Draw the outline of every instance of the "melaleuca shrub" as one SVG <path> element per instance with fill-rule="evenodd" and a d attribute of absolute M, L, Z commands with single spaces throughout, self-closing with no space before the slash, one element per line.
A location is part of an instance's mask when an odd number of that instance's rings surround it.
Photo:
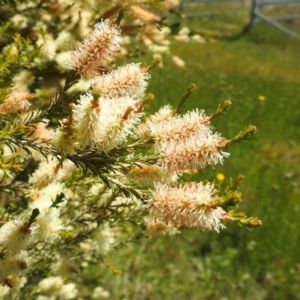
<path fill-rule="evenodd" d="M 242 176 L 222 190 L 212 182 L 188 182 L 184 174 L 188 172 L 194 174 L 216 164 L 222 164 L 229 155 L 228 146 L 252 135 L 256 129 L 252 125 L 246 128 L 233 138 L 227 139 L 210 127 L 211 121 L 228 109 L 231 103 L 227 100 L 209 115 L 199 108 L 181 115 L 180 109 L 195 87 L 192 83 L 176 108 L 166 105 L 153 114 L 146 111 L 154 96 L 146 93 L 151 71 L 159 62 L 155 60 L 150 66 L 143 66 L 139 63 L 128 63 L 115 68 L 114 63 L 123 42 L 119 17 L 115 22 L 107 18 L 99 20 L 81 43 L 77 44 L 76 28 L 65 31 L 61 28 L 47 28 L 48 17 L 43 15 L 33 28 L 36 39 L 23 37 L 19 34 L 2 46 L 1 60 L 0 129 L 1 222 L 0 233 L 0 294 L 3 299 L 23 297 L 41 299 L 75 299 L 86 296 L 86 292 L 82 287 L 84 280 L 84 270 L 94 263 L 104 262 L 107 255 L 111 250 L 130 241 L 153 235 L 179 234 L 180 228 L 221 231 L 227 222 L 234 222 L 251 227 L 258 226 L 262 223 L 256 218 L 248 217 L 237 208 L 242 196 L 237 188 Z M 55 16 L 59 16 L 67 28 L 68 17 L 61 7 L 76 9 L 66 1 L 57 6 L 51 1 L 41 3 Z M 153 23 L 158 21 L 155 15 L 141 9 L 136 3 L 132 3 L 131 12 L 137 19 Z M 106 10 L 107 15 L 112 16 L 121 9 L 120 4 Z M 95 299 L 106 292 L 96 285 L 92 293 Z M 3 31 L 8 32 L 15 26 L 8 22 Z M 28 29 L 26 15 L 20 25 Z M 83 22 L 81 18 L 74 23 L 78 25 Z M 47 81 L 50 75 L 55 83 Z"/>

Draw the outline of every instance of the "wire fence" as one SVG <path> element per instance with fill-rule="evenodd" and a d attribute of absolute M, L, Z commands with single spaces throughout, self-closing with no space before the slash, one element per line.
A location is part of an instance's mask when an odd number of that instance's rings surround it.
<path fill-rule="evenodd" d="M 208 17 L 217 15 L 218 12 L 211 10 L 206 11 L 204 10 L 198 11 L 194 8 L 199 5 L 222 3 L 222 4 L 237 3 L 243 4 L 244 8 L 248 11 L 250 18 L 249 23 L 244 27 L 243 32 L 244 33 L 248 32 L 256 22 L 262 21 L 267 23 L 287 34 L 296 38 L 300 39 L 299 35 L 285 26 L 278 22 L 283 20 L 288 21 L 298 19 L 300 19 L 300 13 L 294 13 L 293 14 L 293 9 L 285 10 L 289 12 L 278 16 L 274 15 L 270 16 L 265 14 L 263 10 L 266 7 L 273 7 L 277 5 L 286 6 L 293 4 L 297 6 L 298 4 L 298 9 L 294 9 L 295 11 L 300 11 L 300 0 L 191 0 L 189 1 L 181 1 L 180 7 L 180 11 L 188 18 Z M 239 11 L 233 8 L 226 12 L 228 14 L 235 14 Z"/>

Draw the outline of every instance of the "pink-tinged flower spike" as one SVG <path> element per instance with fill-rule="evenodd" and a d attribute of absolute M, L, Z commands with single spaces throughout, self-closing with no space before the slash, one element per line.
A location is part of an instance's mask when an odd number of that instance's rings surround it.
<path fill-rule="evenodd" d="M 209 117 L 206 117 L 203 110 L 197 110 L 189 112 L 182 116 L 178 115 L 171 118 L 164 120 L 159 121 L 161 122 L 149 122 L 148 125 L 150 128 L 151 133 L 154 137 L 157 142 L 161 142 L 165 141 L 176 140 L 180 141 L 181 140 L 189 137 L 198 133 L 204 130 L 208 129 L 207 125 L 209 124 Z"/>
<path fill-rule="evenodd" d="M 135 134 L 139 137 L 149 136 L 151 131 L 151 128 L 160 122 L 164 120 L 168 120 L 168 119 L 172 118 L 173 114 L 173 108 L 169 105 L 167 105 L 163 107 L 157 112 L 153 115 L 151 115 L 146 119 L 145 123 L 140 124 L 135 131 Z"/>
<path fill-rule="evenodd" d="M 186 170 L 195 171 L 200 168 L 203 169 L 208 165 L 214 166 L 219 163 L 223 164 L 223 158 L 229 156 L 230 154 L 221 150 L 227 145 L 227 140 L 222 137 L 217 133 L 212 133 L 207 127 L 206 129 L 188 139 L 167 141 L 164 142 L 159 145 L 157 150 L 160 154 L 160 164 L 167 173 L 175 173 L 179 174 Z"/>
<path fill-rule="evenodd" d="M 29 224 L 28 221 L 21 217 L 21 218 L 10 221 L 3 225 L 0 229 L 0 253 L 4 250 L 10 255 L 14 255 L 18 253 L 22 250 L 25 250 L 27 246 L 28 246 L 36 240 L 37 227 L 36 224 Z"/>
<path fill-rule="evenodd" d="M 125 94 L 134 95 L 138 93 L 142 90 L 145 90 L 147 86 L 147 81 L 150 77 L 146 69 L 140 69 L 140 64 L 136 64 L 132 63 L 112 71 L 104 76 L 100 76 L 95 78 L 93 86 L 93 90 L 98 93 L 103 97 L 114 97 L 121 96 Z"/>
<path fill-rule="evenodd" d="M 28 111 L 29 108 L 31 104 L 28 100 L 32 100 L 32 96 L 26 92 L 14 91 L 8 95 L 8 97 L 5 101 L 5 102 L 0 105 L 0 115 L 3 115 L 16 114 L 23 111 Z"/>
<path fill-rule="evenodd" d="M 150 212 L 150 218 L 155 220 L 174 225 L 175 227 L 192 228 L 198 228 L 202 230 L 213 230 L 218 231 L 224 227 L 220 220 L 228 218 L 226 212 L 220 207 L 216 206 L 213 196 L 216 192 L 214 186 L 208 183 L 205 186 L 202 182 L 198 183 L 192 182 L 184 185 L 179 185 L 163 184 L 159 183 L 155 185 L 152 199 L 149 201 L 147 206 Z"/>
<path fill-rule="evenodd" d="M 67 69 L 76 70 L 81 76 L 85 77 L 89 77 L 95 75 L 98 67 L 106 64 L 110 61 L 112 56 L 115 51 L 119 49 L 122 40 L 120 36 L 120 31 L 116 25 L 111 24 L 109 20 L 105 20 L 100 22 L 96 24 L 94 30 L 86 37 L 82 43 L 76 50 L 72 52 L 71 57 L 66 66 Z"/>
<path fill-rule="evenodd" d="M 48 141 L 52 138 L 53 134 L 52 130 L 46 127 L 48 126 L 49 120 L 44 119 L 43 122 L 41 122 L 37 123 L 33 131 L 29 137 L 29 138 L 33 140 L 37 140 L 39 142 L 44 142 Z"/>
<path fill-rule="evenodd" d="M 149 123 L 150 133 L 154 137 L 156 151 L 160 154 L 161 158 L 159 163 L 167 173 L 171 173 L 175 172 L 179 174 L 187 169 L 193 171 L 199 168 L 203 168 L 209 165 L 213 165 L 223 162 L 223 158 L 229 156 L 229 154 L 221 150 L 227 145 L 227 141 L 217 133 L 213 133 L 208 126 L 210 118 L 205 116 L 203 111 L 196 110 L 186 114 L 183 116 L 176 116 L 156 123 L 154 122 Z"/>

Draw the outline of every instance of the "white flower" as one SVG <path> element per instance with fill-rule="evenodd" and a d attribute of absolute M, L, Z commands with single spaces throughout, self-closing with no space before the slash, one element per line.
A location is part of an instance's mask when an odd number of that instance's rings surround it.
<path fill-rule="evenodd" d="M 22 71 L 13 77 L 13 80 L 15 88 L 28 92 L 29 92 L 29 88 L 32 83 L 34 82 L 35 78 L 35 77 L 32 72 L 31 72 L 27 70 L 22 70 Z"/>
<path fill-rule="evenodd" d="M 17 255 L 5 257 L 1 262 L 0 277 L 0 284 L 3 284 L 5 280 L 8 276 L 19 275 L 26 269 L 27 269 L 29 260 L 28 254 L 26 251 L 22 251 L 17 254 Z"/>
<path fill-rule="evenodd" d="M 63 285 L 59 291 L 59 293 L 58 293 L 61 298 L 61 299 L 66 300 L 71 299 L 75 299 L 78 293 L 78 289 L 77 291 L 75 283 L 69 283 L 64 285 Z"/>
<path fill-rule="evenodd" d="M 10 293 L 13 299 L 18 299 L 19 294 L 21 289 L 23 288 L 27 281 L 27 277 L 15 276 L 10 279 L 12 287 L 11 286 Z M 1 295 L 0 298 L 1 300 Z"/>
<path fill-rule="evenodd" d="M 75 107 L 73 112 L 74 126 L 74 130 L 76 138 L 76 144 L 79 150 L 88 147 L 92 149 L 96 149 L 100 152 L 108 152 L 122 143 L 132 132 L 135 125 L 139 122 L 142 115 L 139 105 L 140 103 L 138 98 L 132 97 L 127 95 L 122 97 L 110 98 L 101 97 L 96 101 L 91 94 L 87 94 L 81 97 L 80 102 Z"/>
<path fill-rule="evenodd" d="M 8 222 L 0 228 L 0 252 L 5 249 L 10 255 L 14 255 L 25 249 L 34 242 L 36 241 L 37 227 L 35 222 L 29 226 L 28 221 L 23 217 L 19 217 L 19 218 Z"/>
<path fill-rule="evenodd" d="M 55 57 L 55 61 L 57 62 L 58 68 L 60 72 L 65 72 L 66 70 L 65 71 L 65 67 L 64 65 L 66 61 L 70 58 L 72 51 L 63 51 L 65 52 L 58 53 Z M 73 90 L 73 86 L 77 84 L 75 84 L 71 87 Z M 68 91 L 69 93 L 69 90 Z"/>
<path fill-rule="evenodd" d="M 171 223 L 166 223 L 162 221 L 155 219 L 155 216 L 152 217 L 154 218 L 147 218 L 146 220 L 146 224 L 147 234 L 156 236 L 160 236 L 173 235 L 180 233 L 176 227 Z"/>
<path fill-rule="evenodd" d="M 6 297 L 10 292 L 10 288 L 7 286 L 0 285 L 0 299 L 5 299 L 5 295 Z"/>
<path fill-rule="evenodd" d="M 55 239 L 59 237 L 58 232 L 64 228 L 61 220 L 59 217 L 60 213 L 59 209 L 52 207 L 47 210 L 47 211 L 40 214 L 37 218 L 37 224 L 39 225 L 37 233 L 37 238 L 41 241 L 49 240 L 52 241 Z"/>
<path fill-rule="evenodd" d="M 36 42 L 37 45 L 42 46 L 39 57 L 36 59 L 35 60 L 36 65 L 39 66 L 46 63 L 47 62 L 54 59 L 56 54 L 56 45 L 54 42 L 52 35 L 48 34 L 41 36 Z"/>
<path fill-rule="evenodd" d="M 183 29 L 182 27 L 178 33 L 178 35 L 188 35 L 190 33 L 190 29 L 187 27 L 183 27 Z"/>
<path fill-rule="evenodd" d="M 172 56 L 172 59 L 175 64 L 179 67 L 185 68 L 183 67 L 185 67 L 185 63 L 180 57 L 176 56 Z"/>
<path fill-rule="evenodd" d="M 100 254 L 102 255 L 106 255 L 110 250 L 115 242 L 115 235 L 108 223 L 104 223 L 99 227 L 95 233 L 94 238 L 95 241 L 97 245 L 97 249 Z"/>
<path fill-rule="evenodd" d="M 63 285 L 63 279 L 59 276 L 54 276 L 46 278 L 45 278 L 40 281 L 38 285 L 38 286 L 42 292 L 46 294 L 51 295 L 55 293 L 59 290 L 60 290 Z"/>
<path fill-rule="evenodd" d="M 92 93 L 88 93 L 81 96 L 78 103 L 74 106 L 73 111 L 74 127 L 76 139 L 80 148 L 83 149 L 85 148 L 93 142 L 93 135 L 95 131 L 99 121 L 99 114 L 103 109 L 100 105 L 99 101 L 93 97 Z"/>
<path fill-rule="evenodd" d="M 56 159 L 55 158 L 48 157 L 48 158 L 43 160 L 35 171 L 29 178 L 29 183 L 34 186 L 38 187 L 42 187 L 47 185 L 54 181 L 59 182 L 63 181 L 66 177 L 71 175 L 73 171 L 76 167 L 71 161 L 67 160 L 66 160 L 61 163 Z"/>
<path fill-rule="evenodd" d="M 68 51 L 73 49 L 75 45 L 75 42 L 73 37 L 70 32 L 66 31 L 67 30 L 62 30 L 57 37 L 54 42 L 56 46 L 56 49 L 62 51 Z"/>
<path fill-rule="evenodd" d="M 52 269 L 54 272 L 56 274 L 64 278 L 69 278 L 74 275 L 75 276 L 77 276 L 78 271 L 77 270 L 77 264 L 72 260 L 64 256 L 65 257 L 61 257 L 57 262 L 52 265 Z"/>
<path fill-rule="evenodd" d="M 61 126 L 55 129 L 54 132 L 53 137 L 51 141 L 52 146 L 57 150 L 63 154 L 68 152 L 73 153 L 75 149 L 75 144 L 76 140 L 72 129 L 71 126 L 63 124 L 60 120 Z"/>
<path fill-rule="evenodd" d="M 110 297 L 110 293 L 108 291 L 104 290 L 104 288 L 100 286 L 99 286 L 95 288 L 92 295 L 92 299 L 106 299 Z"/>
<path fill-rule="evenodd" d="M 168 53 L 170 49 L 168 46 L 165 46 L 152 44 L 150 45 L 148 46 L 150 47 L 148 47 L 150 51 L 157 53 Z"/>
<path fill-rule="evenodd" d="M 32 201 L 28 206 L 32 209 L 37 208 L 39 209 L 41 213 L 48 211 L 52 205 L 57 196 L 64 192 L 64 195 L 67 191 L 63 183 L 55 182 L 53 182 L 48 185 L 42 189 L 34 190 L 34 188 L 31 192 L 31 195 L 34 201 Z"/>

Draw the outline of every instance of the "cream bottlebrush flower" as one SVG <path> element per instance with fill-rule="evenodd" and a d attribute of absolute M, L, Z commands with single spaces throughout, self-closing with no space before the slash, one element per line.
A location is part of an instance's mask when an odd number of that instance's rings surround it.
<path fill-rule="evenodd" d="M 67 119 L 62 119 L 64 120 L 60 121 L 61 126 L 55 129 L 51 141 L 52 146 L 57 150 L 63 154 L 68 153 L 72 153 L 75 151 L 76 141 L 75 135 L 72 126 L 72 119 L 71 121 Z"/>
<path fill-rule="evenodd" d="M 179 67 L 185 68 L 183 67 L 185 67 L 185 63 L 180 57 L 176 56 L 172 56 L 172 59 L 175 64 Z"/>
<path fill-rule="evenodd" d="M 150 77 L 146 69 L 141 69 L 140 64 L 136 64 L 132 63 L 114 70 L 109 73 L 105 75 L 101 76 L 95 78 L 93 86 L 93 90 L 100 94 L 103 97 L 114 97 L 121 96 L 125 94 L 134 95 L 142 89 L 146 89 L 147 85 L 147 81 Z"/>
<path fill-rule="evenodd" d="M 155 236 L 175 235 L 176 234 L 180 233 L 176 227 L 171 223 L 166 223 L 159 220 L 155 220 L 154 218 L 149 219 L 149 217 L 146 221 L 146 224 L 147 234 Z"/>
<path fill-rule="evenodd" d="M 121 144 L 132 131 L 135 125 L 139 122 L 142 115 L 140 111 L 140 102 L 137 98 L 126 95 L 119 98 L 110 98 L 100 97 L 98 101 L 94 100 L 92 95 L 88 94 L 81 98 L 79 104 L 74 106 L 73 114 L 74 124 L 74 129 L 76 133 L 77 145 L 78 149 L 84 149 L 88 146 L 93 149 L 97 149 L 100 152 L 107 152 Z"/>
<path fill-rule="evenodd" d="M 55 62 L 56 60 L 58 70 L 62 73 L 66 72 L 65 62 L 69 60 L 71 55 L 72 51 L 65 51 L 58 53 L 55 57 Z M 73 89 L 73 86 L 76 85 L 75 83 L 74 85 L 72 85 L 71 89 Z M 70 93 L 69 89 L 67 92 Z M 74 49 L 74 48 L 75 47 L 71 48 Z"/>
<path fill-rule="evenodd" d="M 157 43 L 161 45 L 167 46 L 171 43 L 170 42 L 167 38 L 167 37 L 171 32 L 170 28 L 168 27 L 163 27 L 160 29 L 155 26 L 153 25 L 155 24 L 149 24 L 143 28 L 143 38 L 148 38 L 152 41 Z M 145 39 L 143 42 L 144 42 L 147 47 L 152 44 L 154 43 L 145 43 Z"/>
<path fill-rule="evenodd" d="M 5 299 L 5 298 L 10 292 L 10 290 L 11 288 L 7 286 L 0 285 L 0 299 Z"/>
<path fill-rule="evenodd" d="M 110 293 L 103 288 L 104 287 L 99 286 L 97 287 L 93 290 L 93 292 L 91 298 L 94 299 L 98 300 L 101 299 L 109 299 L 110 295 Z"/>
<path fill-rule="evenodd" d="M 53 36 L 49 34 L 45 34 L 40 36 L 36 42 L 37 45 L 42 47 L 41 48 L 40 55 L 34 59 L 34 63 L 36 67 L 42 67 L 48 62 L 55 59 L 56 51 L 56 46 L 53 39 Z"/>
<path fill-rule="evenodd" d="M 37 239 L 41 241 L 43 241 L 47 240 L 51 242 L 53 241 L 59 237 L 58 232 L 64 228 L 63 224 L 60 218 L 59 219 L 60 214 L 60 210 L 54 207 L 50 207 L 47 211 L 43 212 L 38 216 L 36 221 L 38 226 L 37 235 Z"/>
<path fill-rule="evenodd" d="M 156 23 L 160 21 L 160 20 L 159 16 L 156 15 L 150 11 L 147 10 L 141 7 L 136 5 L 132 5 L 130 8 L 130 11 L 133 17 L 138 20 L 142 23 Z"/>
<path fill-rule="evenodd" d="M 226 219 L 226 212 L 220 207 L 215 207 L 213 196 L 216 192 L 214 186 L 211 184 L 207 184 L 191 182 L 181 186 L 157 183 L 153 192 L 153 196 L 147 206 L 150 212 L 150 218 L 168 224 L 172 224 L 176 227 L 193 228 L 198 228 L 204 230 L 214 230 L 218 231 L 225 226 L 221 222 L 222 219 Z"/>
<path fill-rule="evenodd" d="M 30 209 L 34 209 L 36 208 L 40 210 L 40 212 L 46 211 L 52 206 L 53 202 L 56 198 L 56 197 L 62 193 L 66 194 L 70 191 L 64 187 L 66 186 L 62 183 L 57 182 L 53 182 L 41 189 L 32 189 L 29 194 L 29 197 L 33 200 L 29 205 Z M 62 203 L 59 205 L 63 205 Z"/>
<path fill-rule="evenodd" d="M 29 94 L 29 88 L 33 83 L 35 79 L 35 77 L 33 73 L 27 70 L 22 70 L 22 71 L 13 77 L 13 82 L 16 89 L 19 89 L 25 92 L 28 92 Z"/>
<path fill-rule="evenodd" d="M 13 276 L 15 277 L 10 277 L 9 279 L 11 287 L 10 289 L 10 293 L 11 299 L 18 299 L 19 293 L 22 288 L 23 288 L 27 281 L 27 279 L 26 277 L 22 277 L 18 275 Z M 1 296 L 0 294 L 0 298 L 1 300 Z M 26 264 L 26 261 L 25 262 Z"/>
<path fill-rule="evenodd" d="M 27 111 L 31 105 L 29 101 L 32 97 L 31 95 L 26 92 L 18 91 L 12 91 L 8 96 L 4 103 L 0 104 L 0 115 L 16 114 L 23 111 Z"/>
<path fill-rule="evenodd" d="M 190 29 L 186 27 L 184 27 L 179 31 L 177 36 L 175 36 L 175 40 L 180 41 L 181 41 L 185 42 L 190 40 L 189 33 L 190 35 Z"/>
<path fill-rule="evenodd" d="M 178 0 L 164 0 L 163 2 L 159 2 L 157 3 L 158 7 L 162 9 L 163 10 L 167 10 L 175 7 L 179 5 L 180 1 Z"/>
<path fill-rule="evenodd" d="M 66 257 L 61 257 L 57 262 L 53 264 L 51 268 L 55 274 L 60 276 L 64 278 L 69 278 L 74 276 L 78 276 L 77 274 L 79 273 L 78 268 L 78 264 Z"/>
<path fill-rule="evenodd" d="M 28 18 L 25 16 L 21 14 L 15 14 L 14 16 L 10 18 L 10 22 L 12 22 L 14 27 L 17 31 L 20 31 L 28 26 Z"/>
<path fill-rule="evenodd" d="M 93 142 L 94 134 L 99 123 L 100 113 L 103 109 L 100 105 L 98 99 L 94 99 L 94 96 L 90 93 L 81 96 L 79 100 L 78 104 L 74 105 L 73 110 L 72 119 L 73 117 L 73 126 L 75 133 L 76 139 L 77 139 L 76 143 L 80 149 L 84 149 Z"/>
<path fill-rule="evenodd" d="M 56 49 L 61 51 L 62 52 L 68 51 L 73 49 L 75 45 L 75 41 L 73 35 L 71 35 L 71 33 L 65 30 L 62 30 L 58 35 L 54 42 L 56 46 Z"/>
<path fill-rule="evenodd" d="M 113 230 L 111 228 L 108 223 L 104 223 L 95 231 L 94 238 L 95 243 L 96 241 L 97 248 L 97 252 L 98 252 L 102 255 L 106 255 L 111 249 L 112 248 L 114 243 L 115 243 L 115 234 Z"/>
<path fill-rule="evenodd" d="M 116 25 L 111 24 L 109 20 L 105 20 L 100 22 L 96 24 L 94 30 L 87 36 L 79 47 L 74 51 L 73 51 L 70 59 L 66 65 L 67 69 L 75 70 L 84 77 L 88 77 L 97 73 L 96 70 L 99 66 L 102 66 L 106 64 L 110 61 L 113 54 L 120 46 L 121 42 L 120 31 Z"/>
<path fill-rule="evenodd" d="M 69 197 L 71 192 L 69 189 L 66 189 L 63 183 L 54 182 L 39 190 L 32 189 L 30 196 L 35 200 L 29 204 L 30 209 L 39 208 L 40 213 L 37 217 L 36 221 L 38 228 L 36 234 L 36 238 L 39 240 L 48 240 L 51 242 L 60 236 L 58 236 L 59 231 L 63 229 L 63 224 L 60 218 L 60 208 L 65 205 L 65 202 L 59 204 L 59 207 L 52 207 L 53 203 L 57 196 L 62 193 L 65 195 L 65 199 Z"/>
<path fill-rule="evenodd" d="M 55 158 L 48 157 L 40 163 L 38 167 L 34 172 L 29 178 L 29 182 L 32 186 L 37 187 L 42 187 L 47 185 L 54 181 L 59 182 L 63 181 L 66 177 L 70 176 L 76 168 L 75 164 L 70 161 L 71 160 L 66 160 L 61 163 Z"/>
<path fill-rule="evenodd" d="M 92 79 L 90 80 L 85 79 L 81 78 L 83 79 L 79 79 L 77 83 L 73 84 L 69 90 L 68 88 L 67 94 L 69 95 L 78 93 L 80 94 L 87 93 L 90 89 Z"/>
<path fill-rule="evenodd" d="M 24 270 L 28 268 L 28 264 L 29 260 L 28 254 L 26 251 L 22 251 L 17 254 L 17 255 L 5 257 L 3 260 L 0 260 L 0 266 L 1 264 L 0 273 L 0 284 L 4 284 L 4 282 L 7 278 L 9 276 L 16 275 L 20 275 Z"/>
<path fill-rule="evenodd" d="M 5 250 L 10 255 L 14 255 L 25 249 L 29 246 L 36 241 L 37 227 L 36 223 L 29 225 L 27 220 L 23 217 L 19 217 L 19 218 L 8 222 L 0 228 L 0 252 Z"/>
<path fill-rule="evenodd" d="M 60 298 L 61 299 L 67 300 L 72 299 L 76 299 L 76 297 L 78 294 L 78 289 L 77 291 L 75 283 L 67 283 L 62 286 L 58 293 L 58 295 Z"/>
<path fill-rule="evenodd" d="M 40 281 L 38 285 L 39 289 L 43 292 L 42 293 L 49 295 L 49 296 L 57 293 L 62 287 L 64 283 L 62 277 L 58 276 L 54 276 L 46 278 L 45 278 Z"/>
<path fill-rule="evenodd" d="M 153 45 L 150 45 L 148 46 L 149 50 L 155 53 L 168 53 L 170 50 L 169 46 L 161 45 L 151 44 Z"/>
<path fill-rule="evenodd" d="M 141 103 L 138 98 L 129 95 L 125 95 L 118 98 L 105 98 L 101 97 L 99 100 L 100 106 L 102 108 L 99 121 L 98 126 L 95 132 L 95 135 L 93 143 L 98 151 L 103 152 L 107 152 L 118 146 L 125 141 L 128 136 L 132 134 L 135 127 L 140 121 L 143 114 L 141 111 Z"/>

